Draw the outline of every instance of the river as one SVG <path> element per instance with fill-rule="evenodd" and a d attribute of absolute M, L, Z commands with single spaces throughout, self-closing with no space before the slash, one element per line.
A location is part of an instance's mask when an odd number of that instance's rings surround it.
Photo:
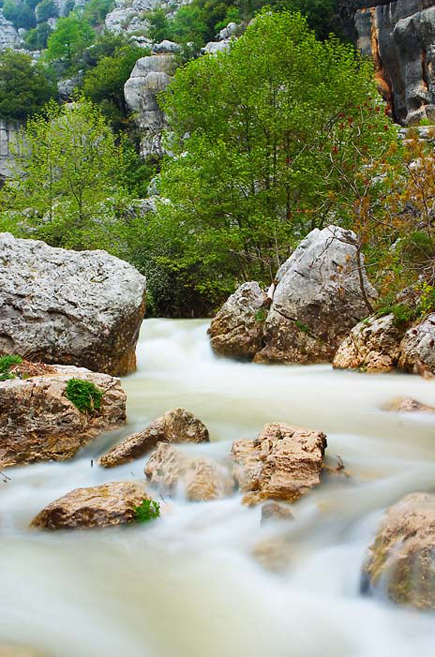
<path fill-rule="evenodd" d="M 384 508 L 409 492 L 435 488 L 435 417 L 422 414 L 401 414 L 382 411 L 383 404 L 398 396 L 410 396 L 429 404 L 435 402 L 435 382 L 408 375 L 375 375 L 333 371 L 330 366 L 282 367 L 240 363 L 214 358 L 207 342 L 205 321 L 145 320 L 138 346 L 138 371 L 122 381 L 128 396 L 128 427 L 100 438 L 70 462 L 41 464 L 7 470 L 10 481 L 0 482 L 0 641 L 14 641 L 33 646 L 45 657 L 391 657 L 434 657 L 435 625 L 432 615 L 401 609 L 384 600 L 360 595 L 360 569 Z M 274 574 L 258 564 L 251 554 L 257 542 L 278 536 L 283 528 L 274 524 L 260 526 L 260 510 L 241 507 L 239 494 L 222 501 L 195 504 L 172 500 L 164 517 L 151 525 L 83 532 L 57 533 L 28 531 L 29 522 L 46 504 L 76 487 L 143 477 L 144 460 L 112 470 L 99 469 L 94 460 L 110 445 L 177 405 L 191 410 L 209 426 L 212 444 L 193 449 L 224 459 L 235 437 L 254 437 L 266 422 L 281 420 L 327 432 L 329 461 L 334 465 L 339 454 L 351 476 L 331 477 L 294 506 L 295 519 L 285 528 L 290 540 L 288 569 Z"/>

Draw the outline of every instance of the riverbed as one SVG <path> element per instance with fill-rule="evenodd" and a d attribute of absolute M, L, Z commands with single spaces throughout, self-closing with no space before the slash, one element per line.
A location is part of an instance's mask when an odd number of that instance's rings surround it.
<path fill-rule="evenodd" d="M 409 492 L 435 490 L 435 415 L 390 413 L 382 408 L 395 397 L 406 396 L 435 405 L 435 381 L 402 374 L 378 375 L 333 371 L 331 365 L 282 367 L 235 362 L 216 358 L 210 350 L 204 321 L 151 319 L 144 321 L 138 346 L 138 370 L 122 381 L 128 396 L 128 427 L 101 437 L 69 463 L 48 463 L 7 470 L 10 480 L 0 481 L 0 642 L 17 642 L 33 646 L 45 657 L 392 657 L 434 657 L 435 627 L 433 616 L 399 608 L 380 597 L 365 597 L 360 594 L 361 567 L 384 509 Z M 210 428 L 211 444 L 186 448 L 224 461 L 235 438 L 255 436 L 266 422 L 281 421 L 325 431 L 328 437 L 328 462 L 333 468 L 341 457 L 349 476 L 328 476 L 321 485 L 294 505 L 294 520 L 283 527 L 278 523 L 260 526 L 260 508 L 243 508 L 240 495 L 221 501 L 201 503 L 161 499 L 163 518 L 149 525 L 65 533 L 29 531 L 29 522 L 45 505 L 74 488 L 112 481 L 143 479 L 145 459 L 109 471 L 98 467 L 97 458 L 111 445 L 177 405 L 194 412 Z M 259 542 L 279 539 L 284 531 L 288 542 L 288 565 L 280 572 L 269 572 L 252 556 Z"/>

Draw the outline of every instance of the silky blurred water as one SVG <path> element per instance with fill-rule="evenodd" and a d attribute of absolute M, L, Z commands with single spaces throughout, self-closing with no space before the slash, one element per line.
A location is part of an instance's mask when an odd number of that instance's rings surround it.
<path fill-rule="evenodd" d="M 381 409 L 385 403 L 401 395 L 435 405 L 435 382 L 407 375 L 374 375 L 333 371 L 330 366 L 284 367 L 247 364 L 214 358 L 206 336 L 206 321 L 146 320 L 143 325 L 138 351 L 138 371 L 122 381 L 128 396 L 129 426 L 100 438 L 67 464 L 48 463 L 7 470 L 8 480 L 0 483 L 0 641 L 32 645 L 45 657 L 385 657 L 434 657 L 435 633 L 434 616 L 397 608 L 385 600 L 360 596 L 360 568 L 384 508 L 408 492 L 435 489 L 435 415 L 390 413 Z M 98 467 L 96 460 L 110 445 L 177 405 L 190 409 L 209 426 L 212 444 L 193 448 L 219 459 L 227 456 L 234 438 L 255 436 L 267 421 L 284 421 L 319 429 L 328 434 L 328 460 L 332 466 L 340 455 L 351 477 L 327 477 L 321 486 L 294 505 L 294 522 L 260 526 L 260 510 L 242 507 L 239 495 L 217 502 L 192 504 L 179 499 L 171 500 L 162 519 L 152 525 L 66 533 L 46 533 L 27 530 L 32 517 L 47 503 L 76 487 L 94 485 L 106 481 L 142 479 L 145 459 L 110 471 Z M 289 566 L 278 575 L 267 571 L 251 555 L 257 542 L 279 536 L 285 531 L 288 541 Z"/>

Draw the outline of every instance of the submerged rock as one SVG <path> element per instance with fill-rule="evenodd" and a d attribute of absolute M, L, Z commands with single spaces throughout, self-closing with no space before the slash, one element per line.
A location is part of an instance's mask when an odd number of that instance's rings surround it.
<path fill-rule="evenodd" d="M 0 382 L 0 467 L 44 461 L 62 461 L 72 458 L 80 448 L 104 431 L 114 429 L 122 425 L 126 418 L 126 396 L 121 387 L 119 379 L 80 368 L 65 366 L 45 366 L 39 375 L 37 366 L 30 364 L 24 374 L 29 378 L 16 378 Z M 103 393 L 100 410 L 93 412 L 81 412 L 65 395 L 68 381 L 73 378 L 91 382 Z"/>
<path fill-rule="evenodd" d="M 35 528 L 48 529 L 70 529 L 102 527 L 130 523 L 136 520 L 136 508 L 146 499 L 151 499 L 146 492 L 144 486 L 137 483 L 117 482 L 86 488 L 79 488 L 72 491 L 48 505 L 33 519 L 31 526 Z"/>
<path fill-rule="evenodd" d="M 198 443 L 209 442 L 209 435 L 207 427 L 189 411 L 181 408 L 166 411 L 165 415 L 152 422 L 145 430 L 138 432 L 123 440 L 100 459 L 100 464 L 104 467 L 115 467 L 142 457 L 156 447 L 159 442 L 180 443 Z"/>
<path fill-rule="evenodd" d="M 178 492 L 184 492 L 189 501 L 208 501 L 223 498 L 230 495 L 234 489 L 234 479 L 224 467 L 205 457 L 192 457 L 183 453 L 172 445 L 167 443 L 160 443 L 157 449 L 146 464 L 145 473 L 150 483 L 158 486 L 165 492 L 171 494 Z"/>
<path fill-rule="evenodd" d="M 256 440 L 238 440 L 233 443 L 232 456 L 235 463 L 234 474 L 240 488 L 245 494 L 243 502 L 250 505 L 257 504 L 267 499 L 294 502 L 320 482 L 324 454 L 327 444 L 325 433 L 280 423 L 266 424 Z"/>
<path fill-rule="evenodd" d="M 256 282 L 249 282 L 241 285 L 229 298 L 212 321 L 208 331 L 211 341 L 211 345 L 215 352 L 224 356 L 239 358 L 252 359 L 257 352 L 262 348 L 264 322 L 267 316 L 267 309 L 265 305 L 267 301 L 267 295 Z"/>
<path fill-rule="evenodd" d="M 358 254 L 355 233 L 334 226 L 330 226 L 322 230 L 315 229 L 305 238 L 287 261 L 282 265 L 277 275 L 278 283 L 265 325 L 264 341 L 266 346 L 254 357 L 256 362 L 311 363 L 331 361 L 337 348 L 355 324 L 370 313 L 368 304 L 378 295 L 367 279 L 362 256 Z"/>
<path fill-rule="evenodd" d="M 25 239 L 16 239 L 7 232 L 0 235 L 0 354 L 18 354 L 30 360 L 81 366 L 100 372 L 123 375 L 134 370 L 136 364 L 135 349 L 145 309 L 145 279 L 135 268 L 103 251 L 73 251 L 51 247 L 43 242 Z"/>
<path fill-rule="evenodd" d="M 435 407 L 425 405 L 414 399 L 410 398 L 399 398 L 390 402 L 384 406 L 384 409 L 390 411 L 411 413 L 416 412 L 423 412 L 428 413 L 435 412 Z"/>
<path fill-rule="evenodd" d="M 424 493 L 412 493 L 388 509 L 377 533 L 374 544 L 370 548 L 370 556 L 364 568 L 364 575 L 367 579 L 369 587 L 387 595 L 394 603 L 410 605 L 419 609 L 435 609 L 435 495 Z"/>
<path fill-rule="evenodd" d="M 406 326 L 397 324 L 393 314 L 389 314 L 382 317 L 373 316 L 361 322 L 354 327 L 339 347 L 333 361 L 333 366 L 338 369 L 362 369 L 368 372 L 389 372 L 395 368 L 399 359 L 400 351 L 400 342 L 406 330 Z"/>
<path fill-rule="evenodd" d="M 287 504 L 271 501 L 266 503 L 262 506 L 261 513 L 261 522 L 264 523 L 270 520 L 292 520 L 294 517 L 290 508 Z"/>

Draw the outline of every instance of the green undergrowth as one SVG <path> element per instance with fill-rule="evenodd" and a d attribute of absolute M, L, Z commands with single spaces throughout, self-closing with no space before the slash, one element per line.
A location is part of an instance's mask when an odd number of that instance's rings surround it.
<path fill-rule="evenodd" d="M 435 286 L 426 283 L 419 285 L 419 299 L 415 306 L 404 302 L 396 303 L 387 297 L 376 312 L 376 316 L 381 317 L 392 313 L 394 317 L 394 322 L 398 327 L 417 320 L 432 312 L 435 312 Z"/>
<path fill-rule="evenodd" d="M 101 407 L 101 403 L 103 396 L 103 392 L 94 384 L 89 381 L 73 378 L 68 381 L 65 393 L 65 396 L 77 407 L 80 412 L 85 413 L 85 412 L 92 413 L 99 411 Z"/>
<path fill-rule="evenodd" d="M 4 381 L 6 380 L 15 378 L 14 373 L 10 372 L 10 368 L 14 365 L 22 363 L 22 358 L 17 355 L 8 355 L 0 357 L 0 381 Z"/>
<path fill-rule="evenodd" d="M 145 498 L 140 505 L 135 508 L 135 518 L 138 523 L 146 523 L 152 520 L 156 519 L 160 517 L 160 505 L 158 502 Z"/>

